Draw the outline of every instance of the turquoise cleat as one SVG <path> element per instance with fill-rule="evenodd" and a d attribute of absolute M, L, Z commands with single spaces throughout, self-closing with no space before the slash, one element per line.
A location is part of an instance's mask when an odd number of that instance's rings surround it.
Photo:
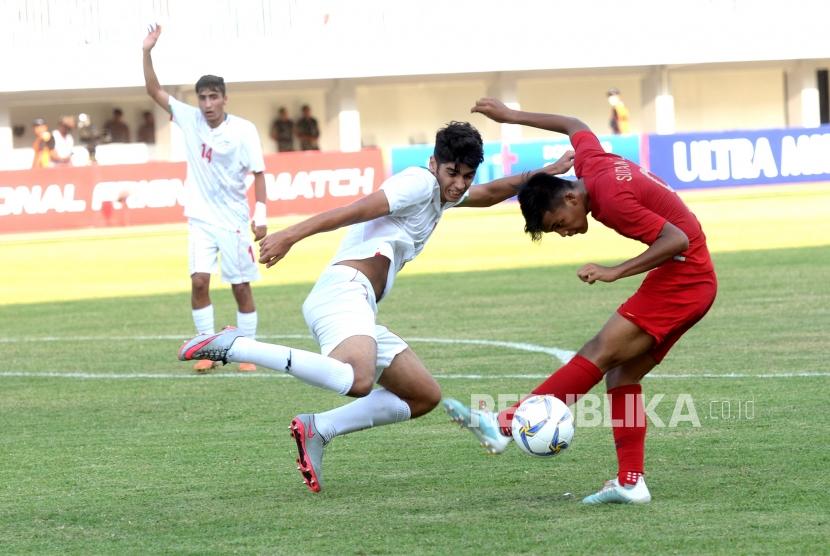
<path fill-rule="evenodd" d="M 451 419 L 474 434 L 488 453 L 493 454 L 499 454 L 505 451 L 513 438 L 501 434 L 496 414 L 487 410 L 471 409 L 457 400 L 450 398 L 444 398 L 443 403 L 444 407 Z"/>
<path fill-rule="evenodd" d="M 643 478 L 644 477 L 640 477 L 635 485 L 627 486 L 620 485 L 617 479 L 607 481 L 602 489 L 596 493 L 583 498 L 582 503 L 591 505 L 615 503 L 622 504 L 643 504 L 651 501 L 651 496 Z"/>

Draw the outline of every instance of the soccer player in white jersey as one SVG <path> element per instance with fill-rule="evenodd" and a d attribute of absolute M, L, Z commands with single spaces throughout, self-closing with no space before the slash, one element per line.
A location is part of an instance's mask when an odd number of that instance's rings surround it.
<path fill-rule="evenodd" d="M 247 120 L 225 113 L 225 105 L 227 100 L 224 79 L 206 74 L 195 85 L 199 108 L 180 102 L 161 88 L 152 64 L 151 52 L 161 34 L 161 26 L 152 26 L 143 43 L 143 66 L 146 89 L 150 97 L 171 114 L 173 120 L 182 130 L 186 146 L 187 176 L 185 187 L 185 214 L 189 222 L 189 266 L 192 290 L 191 300 L 193 321 L 199 334 L 213 334 L 215 329 L 213 308 L 209 292 L 211 273 L 215 271 L 221 255 L 221 280 L 230 284 L 238 307 L 237 318 L 238 329 L 247 337 L 255 338 L 257 324 L 257 315 L 250 283 L 260 277 L 252 241 L 248 233 L 249 213 L 245 181 L 248 172 L 253 172 L 256 204 L 250 227 L 257 241 L 266 236 L 266 187 L 263 173 L 265 168 L 259 136 L 254 125 Z M 218 363 L 207 359 L 199 359 L 193 367 L 198 372 L 206 372 Z M 256 371 L 255 364 L 240 360 L 239 371 Z"/>
<path fill-rule="evenodd" d="M 317 493 L 322 487 L 322 450 L 335 436 L 418 417 L 431 411 L 441 400 L 440 387 L 405 341 L 376 322 L 377 303 L 390 294 L 397 273 L 422 250 L 445 211 L 455 206 L 488 207 L 513 196 L 527 175 L 509 177 L 469 188 L 483 157 L 482 140 L 477 130 L 468 123 L 452 122 L 437 132 L 435 148 L 427 168 L 411 167 L 387 179 L 377 191 L 349 205 L 324 212 L 266 237 L 261 241 L 260 261 L 270 267 L 282 259 L 294 244 L 311 235 L 350 226 L 341 246 L 303 304 L 303 314 L 322 354 L 251 340 L 232 328 L 215 335 L 200 335 L 183 344 L 178 357 L 184 360 L 204 357 L 225 362 L 242 360 L 287 373 L 307 383 L 359 399 L 348 404 L 319 414 L 297 414 L 289 428 L 299 450 L 298 467 L 308 488 Z M 565 173 L 572 166 L 571 153 L 542 171 L 553 174 Z"/>

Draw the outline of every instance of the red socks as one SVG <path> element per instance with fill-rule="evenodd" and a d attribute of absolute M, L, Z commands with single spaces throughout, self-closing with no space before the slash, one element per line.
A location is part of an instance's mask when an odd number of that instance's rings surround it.
<path fill-rule="evenodd" d="M 547 379 L 533 390 L 531 394 L 546 394 L 555 396 L 569 405 L 574 403 L 595 385 L 603 379 L 603 373 L 594 363 L 579 355 L 575 355 L 570 361 L 555 372 Z M 511 436 L 511 423 L 516 409 L 521 402 L 517 403 L 499 413 L 498 417 L 502 435 Z"/>
<path fill-rule="evenodd" d="M 644 470 L 644 447 L 646 432 L 646 419 L 640 384 L 630 384 L 615 388 L 608 391 L 611 407 L 611 414 L 614 437 L 618 461 L 618 482 L 622 485 L 632 485 L 636 483 Z"/>

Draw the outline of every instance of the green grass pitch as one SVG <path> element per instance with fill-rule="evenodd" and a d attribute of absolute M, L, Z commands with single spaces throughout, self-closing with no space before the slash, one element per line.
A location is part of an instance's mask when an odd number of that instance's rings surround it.
<path fill-rule="evenodd" d="M 186 294 L 0 306 L 3 357 L 0 396 L 0 545 L 5 553 L 507 553 L 557 551 L 577 553 L 816 553 L 826 551 L 828 495 L 823 483 L 828 463 L 826 395 L 830 291 L 818 278 L 830 257 L 827 247 L 723 254 L 715 257 L 721 280 L 720 297 L 709 316 L 684 339 L 644 385 L 645 396 L 665 395 L 656 413 L 667 422 L 679 396 L 691 396 L 701 426 L 651 427 L 647 443 L 647 473 L 655 501 L 647 507 L 581 507 L 578 498 L 598 488 L 615 470 L 611 433 L 607 427 L 578 428 L 573 447 L 555 460 L 535 460 L 513 450 L 499 457 L 487 456 L 439 410 L 421 419 L 335 439 L 325 459 L 326 491 L 318 496 L 307 492 L 294 468 L 287 423 L 296 412 L 329 409 L 344 400 L 291 379 L 268 376 L 192 376 L 187 365 L 174 361 L 179 339 L 191 333 Z M 405 337 L 503 340 L 576 350 L 598 327 L 638 281 L 589 287 L 577 282 L 571 266 L 401 277 L 394 293 L 381 307 L 382 320 Z M 417 342 L 411 344 L 438 377 L 445 394 L 468 400 L 471 395 L 520 394 L 539 380 L 505 375 L 549 373 L 558 363 L 548 355 L 494 347 Z M 262 334 L 306 334 L 298 307 L 309 285 L 259 287 Z M 234 314 L 229 295 L 215 295 L 218 319 Z M 292 340 L 299 347 L 313 348 L 310 339 Z M 453 378 L 463 374 L 481 374 L 481 379 Z M 696 378 L 732 374 L 732 378 Z"/>

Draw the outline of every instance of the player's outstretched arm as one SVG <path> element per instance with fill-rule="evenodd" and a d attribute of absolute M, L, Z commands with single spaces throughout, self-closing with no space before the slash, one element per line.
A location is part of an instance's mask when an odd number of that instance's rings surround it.
<path fill-rule="evenodd" d="M 679 255 L 688 248 L 689 242 L 687 235 L 679 228 L 667 221 L 657 239 L 641 254 L 618 265 L 611 267 L 590 263 L 585 265 L 578 270 L 577 275 L 582 281 L 592 284 L 597 281 L 610 282 L 651 270 L 670 259 Z"/>
<path fill-rule="evenodd" d="M 379 190 L 344 207 L 339 207 L 316 215 L 282 230 L 268 235 L 260 243 L 260 255 L 259 262 L 269 268 L 284 258 L 292 246 L 296 243 L 307 237 L 320 233 L 334 230 L 357 223 L 369 221 L 390 214 L 390 209 L 388 200 L 384 191 Z"/>
<path fill-rule="evenodd" d="M 143 70 L 145 81 L 145 85 L 148 95 L 158 104 L 170 114 L 169 99 L 169 94 L 161 87 L 153 67 L 151 52 L 157 41 L 161 33 L 161 26 L 156 24 L 149 27 L 148 34 L 145 38 L 142 45 L 143 55 Z"/>
<path fill-rule="evenodd" d="M 585 123 L 578 119 L 573 117 L 552 114 L 534 113 L 511 109 L 499 100 L 492 98 L 480 98 L 470 110 L 474 113 L 480 113 L 497 122 L 523 125 L 565 134 L 570 137 L 578 131 L 591 129 Z"/>
<path fill-rule="evenodd" d="M 467 207 L 488 207 L 499 203 L 517 194 L 520 187 L 533 175 L 537 173 L 546 173 L 552 175 L 559 175 L 568 172 L 573 165 L 574 157 L 574 152 L 569 150 L 555 162 L 533 172 L 527 172 L 503 178 L 484 184 L 472 186 L 465 201 L 458 206 Z"/>

